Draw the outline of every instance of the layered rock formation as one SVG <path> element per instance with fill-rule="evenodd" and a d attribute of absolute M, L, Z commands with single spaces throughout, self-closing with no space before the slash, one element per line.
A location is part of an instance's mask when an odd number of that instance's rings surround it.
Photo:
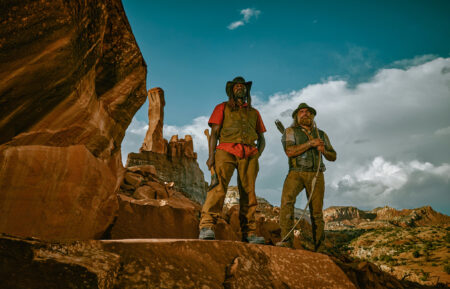
<path fill-rule="evenodd" d="M 450 226 L 450 217 L 435 211 L 429 206 L 413 209 L 409 209 L 397 210 L 393 208 L 386 206 L 386 207 L 374 209 L 369 213 L 375 214 L 378 221 L 388 221 L 393 224 L 398 226 L 405 227 L 421 226 L 444 225 Z"/>
<path fill-rule="evenodd" d="M 429 226 L 435 225 L 440 226 L 450 225 L 450 217 L 435 211 L 429 206 L 413 209 L 409 209 L 397 210 L 387 206 L 382 208 L 377 208 L 370 211 L 363 211 L 353 207 L 331 207 L 324 210 L 324 218 L 327 230 L 369 229 L 386 227 L 384 228 L 392 228 L 397 226 L 404 227 Z"/>
<path fill-rule="evenodd" d="M 163 110 L 165 102 L 164 97 L 164 91 L 160 88 L 153 88 L 148 91 L 149 105 L 149 127 L 146 136 L 139 153 L 129 153 L 126 166 L 129 167 L 151 165 L 156 168 L 158 178 L 165 182 L 173 182 L 175 189 L 183 192 L 188 198 L 202 204 L 206 196 L 207 183 L 205 182 L 203 172 L 201 171 L 197 161 L 197 155 L 194 151 L 193 146 L 193 141 L 191 135 L 186 135 L 184 139 L 179 139 L 177 135 L 172 136 L 169 142 L 163 138 L 163 119 L 164 115 Z"/>
<path fill-rule="evenodd" d="M 146 65 L 137 45 L 120 0 L 107 0 L 91 2 L 81 1 L 29 1 L 8 1 L 3 3 L 0 15 L 0 164 L 0 231 L 21 236 L 35 236 L 52 239 L 76 238 L 80 239 L 99 238 L 110 223 L 118 207 L 115 191 L 118 187 L 122 170 L 120 145 L 132 117 L 145 100 Z"/>

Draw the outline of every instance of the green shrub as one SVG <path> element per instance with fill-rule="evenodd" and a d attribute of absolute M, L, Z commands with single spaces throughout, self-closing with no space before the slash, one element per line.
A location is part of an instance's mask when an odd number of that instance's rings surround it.
<path fill-rule="evenodd" d="M 420 254 L 418 250 L 415 250 L 413 253 L 413 257 L 416 258 L 420 257 Z"/>
<path fill-rule="evenodd" d="M 393 256 L 388 255 L 381 255 L 379 258 L 379 260 L 386 262 L 393 262 L 396 260 L 391 257 Z"/>
<path fill-rule="evenodd" d="M 444 272 L 447 272 L 445 273 L 450 274 L 450 264 L 449 266 L 448 264 L 444 266 Z"/>
<path fill-rule="evenodd" d="M 450 243 L 450 233 L 447 232 L 447 233 L 444 238 L 445 242 Z"/>
<path fill-rule="evenodd" d="M 427 281 L 429 278 L 430 273 L 428 272 L 424 272 L 426 271 L 421 270 L 422 276 L 421 275 L 420 280 L 425 281 Z"/>

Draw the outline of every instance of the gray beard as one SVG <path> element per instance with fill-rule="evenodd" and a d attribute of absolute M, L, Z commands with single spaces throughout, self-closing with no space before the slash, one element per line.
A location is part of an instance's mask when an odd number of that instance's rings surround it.
<path fill-rule="evenodd" d="M 300 126 L 301 125 L 302 125 L 310 127 L 312 126 L 313 122 L 312 118 L 304 117 L 305 118 L 300 118 L 298 122 Z"/>

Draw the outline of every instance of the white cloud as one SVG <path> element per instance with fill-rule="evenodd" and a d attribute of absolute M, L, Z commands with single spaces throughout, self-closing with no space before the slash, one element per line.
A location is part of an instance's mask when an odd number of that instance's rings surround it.
<path fill-rule="evenodd" d="M 438 135 L 450 135 L 450 125 L 449 127 L 443 128 L 441 128 L 435 131 L 435 134 Z"/>
<path fill-rule="evenodd" d="M 259 17 L 257 16 L 261 13 L 259 12 L 261 11 L 250 8 L 245 9 L 241 10 L 240 14 L 242 14 L 244 18 L 243 17 L 244 22 L 248 23 L 252 17 Z"/>
<path fill-rule="evenodd" d="M 277 93 L 269 97 L 267 101 L 255 97 L 253 103 L 260 112 L 267 129 L 266 138 L 266 149 L 260 160 L 260 170 L 257 182 L 257 193 L 275 204 L 279 204 L 284 179 L 288 170 L 287 159 L 282 149 L 280 139 L 281 135 L 275 127 L 274 120 L 279 119 L 287 126 L 292 122 L 291 113 L 302 101 L 316 108 L 317 112 L 316 122 L 320 128 L 327 132 L 338 155 L 336 163 L 327 162 L 325 207 L 333 205 L 351 205 L 366 209 L 382 205 L 394 205 L 398 207 L 418 207 L 428 204 L 443 212 L 450 213 L 449 172 L 450 155 L 448 149 L 450 142 L 448 109 L 450 105 L 450 74 L 442 72 L 445 67 L 450 67 L 450 58 L 438 58 L 431 61 L 405 69 L 392 68 L 380 70 L 368 81 L 351 88 L 346 81 L 331 78 L 321 83 L 310 85 L 301 89 L 287 93 Z M 194 139 L 194 149 L 198 152 L 201 169 L 206 171 L 207 146 L 203 131 L 207 126 L 208 115 L 197 118 L 191 123 L 181 127 L 165 125 L 165 135 L 174 134 L 192 134 Z M 296 203 L 298 207 L 303 207 L 305 202 L 304 197 L 298 198 L 303 204 Z M 145 134 L 144 132 L 138 147 L 133 150 L 138 150 Z M 132 123 L 132 131 L 139 130 Z"/>
<path fill-rule="evenodd" d="M 244 24 L 244 22 L 242 21 L 236 21 L 234 22 L 233 22 L 227 26 L 228 29 L 233 30 L 239 27 L 239 26 L 243 26 Z"/>
<path fill-rule="evenodd" d="M 427 55 L 423 55 L 417 56 L 411 59 L 404 59 L 396 61 L 392 63 L 391 67 L 404 68 L 410 68 L 414 66 L 420 65 L 438 58 L 438 56 L 437 55 L 429 54 L 425 54 Z"/>
<path fill-rule="evenodd" d="M 335 202 L 341 202 L 347 204 L 357 203 L 359 208 L 368 209 L 387 205 L 398 208 L 413 207 L 418 207 L 426 205 L 431 205 L 435 208 L 445 211 L 445 206 L 450 202 L 450 195 L 448 191 L 450 179 L 450 164 L 446 163 L 436 166 L 427 162 L 423 163 L 415 160 L 406 163 L 404 162 L 392 163 L 386 160 L 382 157 L 376 157 L 370 164 L 359 167 L 331 185 L 333 189 L 333 195 L 328 196 L 328 201 Z"/>
<path fill-rule="evenodd" d="M 252 18 L 257 18 L 261 12 L 262 11 L 251 8 L 247 8 L 242 10 L 241 9 L 240 13 L 242 16 L 242 18 L 240 20 L 232 22 L 232 23 L 227 26 L 228 29 L 233 30 L 241 26 L 243 26 L 247 23 L 249 23 Z"/>
<path fill-rule="evenodd" d="M 208 146 L 207 139 L 204 133 L 204 130 L 209 127 L 207 126 L 208 118 L 204 116 L 201 116 L 194 119 L 192 123 L 184 126 L 179 127 L 170 125 L 164 125 L 163 132 L 165 138 L 169 139 L 173 135 L 178 134 L 181 139 L 186 135 L 191 135 L 195 144 L 195 150 L 202 153 L 208 150 Z"/>

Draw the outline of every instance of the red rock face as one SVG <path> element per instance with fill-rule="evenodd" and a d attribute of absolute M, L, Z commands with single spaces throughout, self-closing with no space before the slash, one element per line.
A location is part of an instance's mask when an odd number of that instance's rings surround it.
<path fill-rule="evenodd" d="M 170 288 L 343 288 L 357 288 L 344 273 L 328 256 L 301 250 L 297 250 L 227 241 L 172 240 L 148 239 L 93 241 L 82 241 L 62 243 L 48 243 L 37 240 L 28 240 L 0 235 L 0 256 L 0 279 L 4 288 Z"/>
<path fill-rule="evenodd" d="M 122 170 L 120 145 L 132 117 L 145 100 L 146 94 L 145 87 L 146 67 L 127 20 L 121 2 L 117 0 L 91 1 L 11 1 L 3 5 L 0 14 L 2 21 L 0 28 L 0 158 L 0 231 L 21 236 L 34 236 L 51 239 L 84 238 L 99 238 L 110 223 L 118 207 L 115 191 L 118 187 Z"/>
<path fill-rule="evenodd" d="M 119 203 L 120 207 L 117 219 L 111 232 L 112 239 L 137 238 L 172 238 L 197 239 L 199 234 L 198 227 L 199 223 L 198 216 L 200 207 L 188 199 L 180 195 L 173 196 L 161 199 L 150 199 L 148 198 L 139 200 L 123 195 L 119 195 Z"/>
<path fill-rule="evenodd" d="M 153 166 L 148 165 L 128 167 L 124 175 L 123 181 L 120 187 L 119 202 L 119 210 L 115 221 L 111 228 L 110 232 L 105 237 L 114 239 L 137 238 L 166 238 L 197 239 L 199 234 L 199 220 L 201 208 L 200 204 L 189 199 L 180 192 L 176 191 L 173 183 L 168 183 L 158 179 L 158 173 Z M 237 235 L 231 225 L 223 219 L 219 219 L 215 229 L 217 240 L 241 240 L 240 231 Z"/>
<path fill-rule="evenodd" d="M 149 108 L 148 111 L 149 126 L 143 143 L 140 151 L 151 151 L 157 153 L 165 154 L 167 151 L 167 141 L 163 137 L 163 132 L 164 110 L 165 103 L 164 92 L 161 88 L 153 88 L 148 91 Z"/>
<path fill-rule="evenodd" d="M 116 287 L 122 288 L 281 288 L 357 288 L 344 273 L 328 256 L 301 250 L 296 250 L 260 245 L 250 245 L 245 243 L 237 242 L 186 240 L 113 240 L 102 242 L 105 250 L 120 255 L 124 270 L 120 273 Z"/>
<path fill-rule="evenodd" d="M 143 151 L 139 153 L 129 153 L 126 168 L 146 166 L 147 165 L 155 166 L 157 178 L 163 182 L 174 183 L 174 188 L 178 191 L 183 192 L 183 194 L 195 202 L 201 203 L 205 200 L 207 183 L 205 182 L 203 173 L 200 168 L 196 159 L 185 155 L 187 144 L 190 144 L 191 150 L 192 153 L 192 139 L 188 142 L 172 138 L 168 148 L 167 154 L 163 154 L 147 151 Z"/>

